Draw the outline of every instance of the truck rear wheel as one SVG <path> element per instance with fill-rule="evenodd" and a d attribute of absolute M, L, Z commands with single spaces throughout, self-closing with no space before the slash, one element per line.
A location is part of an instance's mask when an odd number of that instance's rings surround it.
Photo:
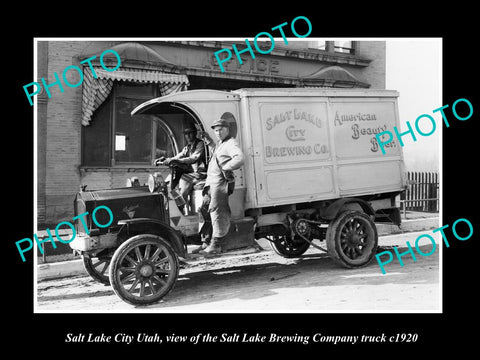
<path fill-rule="evenodd" d="M 296 238 L 292 240 L 290 236 L 286 235 L 267 236 L 268 241 L 269 240 L 270 245 L 274 252 L 281 256 L 286 258 L 290 258 L 299 257 L 307 251 L 310 246 L 310 244 L 300 238 Z"/>
<path fill-rule="evenodd" d="M 327 250 L 331 258 L 345 267 L 350 268 L 365 266 L 371 261 L 376 252 L 378 244 L 378 239 L 377 230 L 375 224 L 367 214 L 357 211 L 346 211 L 339 214 L 335 220 L 330 224 L 327 230 L 326 237 Z"/>
<path fill-rule="evenodd" d="M 110 266 L 110 282 L 116 294 L 125 302 L 135 305 L 145 305 L 157 302 L 167 294 L 168 294 L 175 284 L 178 276 L 179 266 L 177 255 L 166 240 L 156 235 L 148 234 L 141 234 L 133 237 L 121 244 L 114 254 Z"/>

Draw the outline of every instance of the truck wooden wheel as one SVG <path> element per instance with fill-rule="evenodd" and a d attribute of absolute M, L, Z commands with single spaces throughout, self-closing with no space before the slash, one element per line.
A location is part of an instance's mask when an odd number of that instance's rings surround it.
<path fill-rule="evenodd" d="M 110 284 L 109 277 L 109 268 L 111 257 L 102 257 L 98 258 L 96 257 L 92 257 L 82 256 L 83 264 L 84 268 L 91 277 L 95 280 L 106 285 Z"/>
<path fill-rule="evenodd" d="M 290 236 L 287 235 L 277 236 L 268 236 L 269 242 L 272 249 L 279 255 L 286 258 L 290 258 L 299 257 L 307 251 L 310 246 L 308 242 L 304 241 L 299 238 L 292 240 Z"/>
<path fill-rule="evenodd" d="M 376 227 L 374 223 L 367 214 L 357 211 L 346 211 L 339 214 L 335 220 L 329 225 L 326 235 L 326 241 L 328 253 L 333 260 L 348 268 L 360 267 L 369 263 L 375 255 L 378 244 L 378 237 Z"/>
<path fill-rule="evenodd" d="M 132 237 L 119 246 L 113 255 L 110 267 L 110 282 L 116 294 L 125 302 L 135 305 L 145 305 L 157 302 L 167 294 L 173 287 L 177 280 L 179 268 L 178 259 L 176 254 L 168 242 L 157 235 L 145 234 Z"/>

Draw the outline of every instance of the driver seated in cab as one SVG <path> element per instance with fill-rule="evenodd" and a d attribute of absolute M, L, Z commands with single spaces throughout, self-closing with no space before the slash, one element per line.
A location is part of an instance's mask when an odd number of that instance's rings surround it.
<path fill-rule="evenodd" d="M 163 165 L 172 166 L 173 169 L 171 187 L 172 190 L 179 186 L 180 194 L 186 203 L 188 203 L 188 197 L 194 185 L 198 183 L 206 178 L 205 149 L 203 141 L 197 138 L 197 131 L 195 127 L 188 127 L 183 131 L 187 145 L 176 155 L 170 158 L 160 157 L 154 161 L 154 166 Z"/>

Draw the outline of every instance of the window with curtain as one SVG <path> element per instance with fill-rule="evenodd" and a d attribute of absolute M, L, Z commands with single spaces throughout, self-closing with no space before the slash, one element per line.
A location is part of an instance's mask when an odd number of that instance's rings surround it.
<path fill-rule="evenodd" d="M 314 41 L 309 41 L 308 44 L 308 48 L 322 50 L 327 50 L 327 42 L 325 41 L 316 40 Z"/>
<path fill-rule="evenodd" d="M 356 45 L 356 41 L 331 41 L 315 40 L 311 40 L 307 42 L 307 47 L 310 49 L 314 49 L 321 50 L 329 52 L 341 53 L 355 55 Z"/>
<path fill-rule="evenodd" d="M 336 52 L 343 53 L 354 54 L 355 53 L 354 42 L 352 41 L 335 41 L 334 44 L 334 51 Z"/>

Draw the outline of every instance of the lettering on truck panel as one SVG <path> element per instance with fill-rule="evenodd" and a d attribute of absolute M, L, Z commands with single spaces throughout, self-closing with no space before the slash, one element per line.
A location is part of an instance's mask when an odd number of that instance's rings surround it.
<path fill-rule="evenodd" d="M 328 140 L 328 129 L 326 126 L 326 104 L 322 103 L 318 104 L 307 103 L 309 104 L 282 105 L 276 104 L 263 104 L 261 120 L 263 118 L 262 130 L 264 151 L 263 154 L 265 162 L 270 163 L 283 163 L 287 161 L 318 160 L 327 159 L 330 155 Z"/>
<path fill-rule="evenodd" d="M 378 156 L 380 147 L 378 143 L 377 136 L 391 129 L 396 125 L 395 118 L 395 108 L 393 102 L 380 102 L 376 103 L 370 102 L 348 102 L 333 103 L 333 119 L 336 151 L 338 158 L 355 158 L 369 156 Z M 398 154 L 398 146 L 394 140 L 388 144 L 390 155 Z M 384 140 L 382 135 L 381 139 Z"/>

